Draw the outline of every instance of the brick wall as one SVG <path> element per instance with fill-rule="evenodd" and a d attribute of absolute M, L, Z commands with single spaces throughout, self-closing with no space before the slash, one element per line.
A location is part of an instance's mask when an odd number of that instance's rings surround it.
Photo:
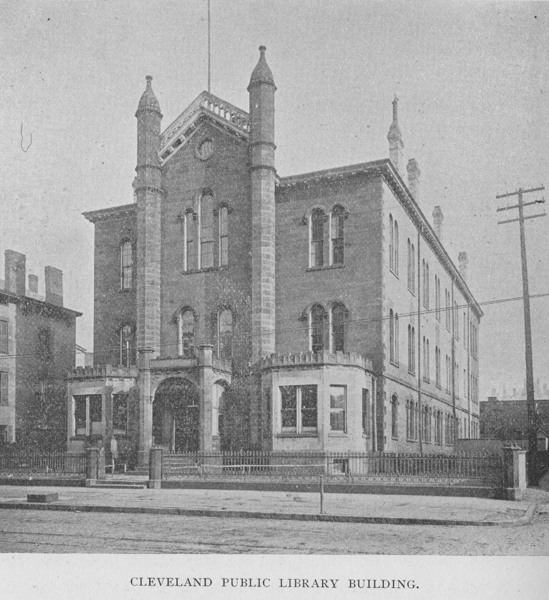
<path fill-rule="evenodd" d="M 109 219 L 97 221 L 95 225 L 94 308 L 94 364 L 99 365 L 109 364 L 118 365 L 120 356 L 118 331 L 124 323 L 136 324 L 136 304 L 135 267 L 134 270 L 134 286 L 128 290 L 121 290 L 120 279 L 120 245 L 123 240 L 130 240 L 134 249 L 134 266 L 136 257 L 135 247 L 136 243 L 136 220 L 135 207 L 130 214 L 124 212 L 114 216 Z"/>

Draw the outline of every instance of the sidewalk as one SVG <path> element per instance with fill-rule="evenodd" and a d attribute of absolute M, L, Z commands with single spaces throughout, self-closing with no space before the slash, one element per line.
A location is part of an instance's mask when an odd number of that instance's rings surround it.
<path fill-rule="evenodd" d="M 535 490 L 522 501 L 507 501 L 476 498 L 458 497 L 350 494 L 324 494 L 324 514 L 320 514 L 320 497 L 318 493 L 265 492 L 237 490 L 187 489 L 113 489 L 97 487 L 85 488 L 14 486 L 0 486 L 0 509 L 57 510 L 79 512 L 113 512 L 215 517 L 253 518 L 402 524 L 437 525 L 514 526 L 532 523 L 541 503 L 549 503 L 549 493 Z M 27 503 L 27 494 L 43 493 L 58 492 L 59 501 L 51 503 Z"/>

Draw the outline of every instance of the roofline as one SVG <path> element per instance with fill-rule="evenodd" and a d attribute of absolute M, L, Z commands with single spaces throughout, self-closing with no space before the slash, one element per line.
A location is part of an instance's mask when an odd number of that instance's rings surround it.
<path fill-rule="evenodd" d="M 115 217 L 123 217 L 135 213 L 137 208 L 135 203 L 123 205 L 81 213 L 87 220 L 93 223 Z"/>
<path fill-rule="evenodd" d="M 362 174 L 379 173 L 395 193 L 402 206 L 416 223 L 425 240 L 442 262 L 446 266 L 457 286 L 474 309 L 479 318 L 484 314 L 465 281 L 419 206 L 411 194 L 401 176 L 389 158 L 373 161 L 280 178 L 277 187 L 282 188 L 305 183 L 316 180 L 348 177 Z"/>
<path fill-rule="evenodd" d="M 53 303 L 40 300 L 24 295 L 15 294 L 4 290 L 0 290 L 0 299 L 15 304 L 19 304 L 24 301 L 36 305 L 42 305 L 66 313 L 72 314 L 76 317 L 82 316 L 83 312 L 76 311 Z"/>

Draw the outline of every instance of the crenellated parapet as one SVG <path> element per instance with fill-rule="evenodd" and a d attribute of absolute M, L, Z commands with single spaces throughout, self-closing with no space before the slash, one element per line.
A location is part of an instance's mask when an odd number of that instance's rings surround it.
<path fill-rule="evenodd" d="M 120 378 L 136 378 L 138 374 L 137 367 L 133 366 L 128 367 L 107 365 L 102 365 L 98 366 L 94 366 L 76 367 L 67 374 L 67 380 L 84 380 L 97 379 Z"/>
<path fill-rule="evenodd" d="M 327 351 L 316 353 L 311 352 L 280 354 L 275 354 L 262 358 L 259 364 L 260 370 L 294 367 L 318 367 L 331 365 L 340 366 L 358 367 L 367 371 L 372 371 L 373 367 L 371 361 L 360 354 L 354 353 L 345 353 L 341 352 L 331 353 Z"/>

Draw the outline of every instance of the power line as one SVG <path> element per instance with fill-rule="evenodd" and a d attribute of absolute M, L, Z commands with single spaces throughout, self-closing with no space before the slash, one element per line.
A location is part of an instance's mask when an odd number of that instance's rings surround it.
<path fill-rule="evenodd" d="M 308 324 L 303 326 L 284 329 L 262 331 L 258 334 L 248 333 L 233 334 L 232 339 L 237 342 L 243 340 L 248 340 L 255 336 L 259 336 L 308 331 L 310 328 Z M 411 317 L 429 314 L 444 313 L 469 307 L 474 305 L 470 303 L 466 303 L 451 307 L 443 307 L 410 312 L 406 313 L 397 313 L 399 318 Z M 384 315 L 380 317 L 368 318 L 350 319 L 343 322 L 342 325 L 346 326 L 354 324 L 364 324 L 380 322 L 390 319 L 390 315 Z M 477 305 L 486 306 L 518 301 L 522 300 L 522 296 L 515 297 L 489 300 L 476 303 Z M 0 360 L 10 359 L 24 357 L 41 356 L 40 352 L 34 353 L 14 354 L 8 355 L 6 354 L 0 355 Z M 101 348 L 105 351 L 118 351 L 120 348 L 120 344 Z M 531 295 L 530 298 L 535 299 L 549 296 L 549 292 Z M 167 348 L 178 347 L 179 343 L 173 344 L 162 344 L 162 348 Z M 57 356 L 63 354 L 59 352 L 50 354 L 52 356 Z"/>
<path fill-rule="evenodd" d="M 524 220 L 546 216 L 545 212 L 524 217 L 524 206 L 546 202 L 542 199 L 527 203 L 523 203 L 523 194 L 544 191 L 544 186 L 524 190 L 520 187 L 517 191 L 496 196 L 497 199 L 514 196 L 518 197 L 518 205 L 497 208 L 497 212 L 514 209 L 518 209 L 518 218 L 501 221 L 497 224 L 506 224 L 519 221 L 519 228 L 523 291 L 524 328 L 525 336 L 526 389 L 528 420 L 528 468 L 529 482 L 533 485 L 537 484 L 539 469 L 537 457 L 537 429 L 535 403 L 535 396 L 533 366 L 533 356 L 529 288 Z"/>

